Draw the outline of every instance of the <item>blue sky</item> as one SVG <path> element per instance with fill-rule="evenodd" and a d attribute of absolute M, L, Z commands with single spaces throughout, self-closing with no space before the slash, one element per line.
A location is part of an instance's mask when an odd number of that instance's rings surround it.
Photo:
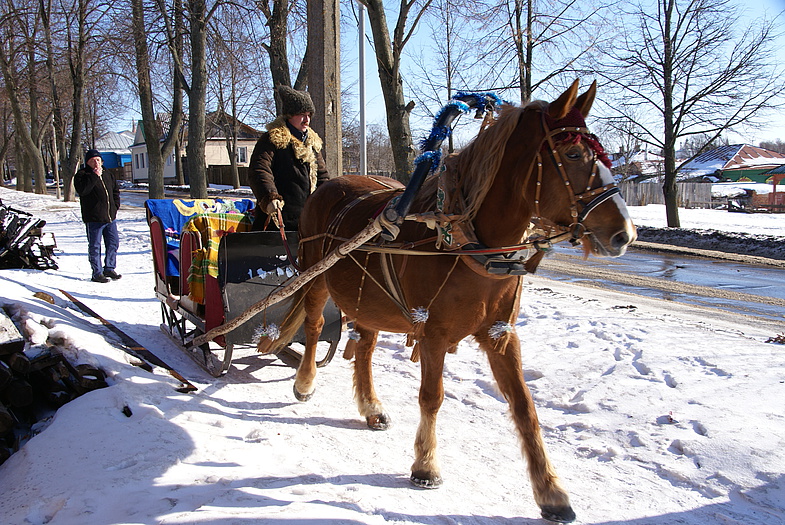
<path fill-rule="evenodd" d="M 374 56 L 370 45 L 366 44 L 366 120 L 368 124 L 377 123 L 384 125 L 384 108 Z M 357 106 L 358 35 L 356 27 L 342 33 L 342 47 L 344 67 L 342 74 L 342 85 L 347 86 L 353 83 L 352 90 L 355 96 L 352 106 Z M 774 140 L 778 138 L 785 141 L 785 107 L 777 114 L 771 115 L 770 124 L 758 130 L 745 130 L 740 134 L 732 134 L 728 137 L 733 141 L 756 144 L 763 140 Z M 769 18 L 774 18 L 777 14 L 785 12 L 785 0 L 741 0 L 738 5 L 744 7 L 745 15 L 751 19 L 755 19 L 765 15 Z M 412 129 L 416 141 L 427 133 L 426 128 L 430 128 L 430 121 L 422 121 L 412 120 Z M 785 15 L 781 15 L 781 25 L 783 33 L 777 45 L 782 48 L 779 54 L 785 61 Z M 422 25 L 417 36 L 421 38 L 428 38 L 429 29 Z M 409 43 L 407 49 L 411 51 L 418 44 L 416 39 Z M 366 34 L 370 35 L 370 28 L 366 21 Z M 428 108 L 434 111 L 439 108 Z"/>

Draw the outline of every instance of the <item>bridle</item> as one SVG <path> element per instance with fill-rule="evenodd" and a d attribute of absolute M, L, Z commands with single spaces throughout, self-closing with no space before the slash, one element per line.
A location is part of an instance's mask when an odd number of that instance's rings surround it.
<path fill-rule="evenodd" d="M 614 181 L 592 190 L 592 186 L 599 173 L 598 149 L 602 151 L 598 139 L 585 127 L 557 127 L 553 129 L 549 129 L 546 119 L 546 113 L 543 109 L 541 114 L 544 135 L 537 150 L 535 161 L 537 168 L 537 176 L 534 206 L 534 217 L 543 220 L 540 210 L 540 198 L 542 186 L 543 167 L 542 152 L 547 143 L 550 158 L 565 185 L 570 202 L 570 213 L 573 221 L 570 225 L 554 224 L 556 229 L 571 232 L 570 242 L 576 245 L 581 237 L 590 232 L 586 229 L 584 222 L 591 212 L 604 202 L 621 192 Z M 590 138 L 589 146 L 593 153 L 593 166 L 591 175 L 584 191 L 576 194 L 556 147 L 555 136 L 568 133 L 577 135 L 579 139 Z M 530 166 L 530 173 L 534 165 Z M 583 205 L 579 211 L 579 204 Z"/>

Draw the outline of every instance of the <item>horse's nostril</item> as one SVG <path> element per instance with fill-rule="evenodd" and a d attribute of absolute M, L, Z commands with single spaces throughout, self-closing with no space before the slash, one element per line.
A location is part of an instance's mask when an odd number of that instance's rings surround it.
<path fill-rule="evenodd" d="M 625 246 L 630 243 L 630 238 L 627 232 L 620 232 L 613 236 L 611 240 L 611 244 L 614 248 L 618 249 Z"/>

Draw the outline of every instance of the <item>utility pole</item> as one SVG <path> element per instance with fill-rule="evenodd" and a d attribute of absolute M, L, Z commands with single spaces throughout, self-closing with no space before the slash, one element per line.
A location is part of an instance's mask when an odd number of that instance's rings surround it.
<path fill-rule="evenodd" d="M 316 109 L 316 115 L 311 125 L 322 138 L 325 146 L 323 153 L 328 171 L 332 177 L 343 175 L 342 154 L 342 141 L 340 85 L 340 7 L 339 0 L 307 0 L 308 47 L 308 89 Z"/>
<path fill-rule="evenodd" d="M 365 73 L 365 5 L 359 3 L 359 69 L 359 95 L 360 111 L 359 115 L 360 137 L 360 174 L 364 176 L 368 176 L 367 165 L 367 147 L 366 124 L 366 104 Z"/>

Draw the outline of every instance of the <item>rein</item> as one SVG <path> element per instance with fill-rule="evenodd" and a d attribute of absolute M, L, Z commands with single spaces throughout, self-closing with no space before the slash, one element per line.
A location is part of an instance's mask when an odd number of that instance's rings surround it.
<path fill-rule="evenodd" d="M 275 226 L 278 228 L 287 257 L 288 261 L 297 272 L 301 271 L 300 267 L 297 263 L 297 259 L 292 253 L 285 232 L 285 227 L 280 209 L 278 209 L 275 214 L 268 216 L 265 222 L 263 230 L 267 230 L 267 228 L 271 219 Z"/>

